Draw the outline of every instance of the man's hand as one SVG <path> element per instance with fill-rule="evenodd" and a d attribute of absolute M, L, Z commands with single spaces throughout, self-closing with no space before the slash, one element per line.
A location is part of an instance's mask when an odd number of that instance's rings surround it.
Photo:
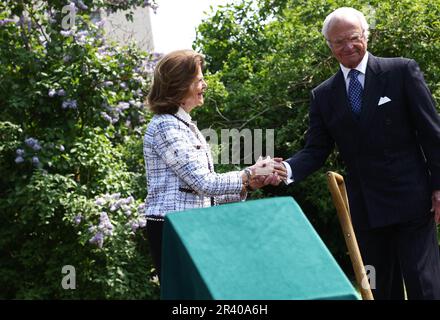
<path fill-rule="evenodd" d="M 287 170 L 283 162 L 283 158 L 273 158 L 273 159 L 275 162 L 274 168 L 280 179 L 277 184 L 277 185 L 283 180 L 287 180 Z"/>
<path fill-rule="evenodd" d="M 281 181 L 287 179 L 287 170 L 282 162 L 283 158 L 275 158 L 271 159 L 270 156 L 264 159 L 260 158 L 254 166 L 250 167 L 255 174 L 252 178 L 250 182 L 250 188 L 255 189 L 260 188 L 270 184 L 270 185 L 277 186 L 279 185 Z"/>
<path fill-rule="evenodd" d="M 431 212 L 434 212 L 434 216 L 436 224 L 439 224 L 440 222 L 440 190 L 437 190 L 432 193 L 432 205 Z"/>

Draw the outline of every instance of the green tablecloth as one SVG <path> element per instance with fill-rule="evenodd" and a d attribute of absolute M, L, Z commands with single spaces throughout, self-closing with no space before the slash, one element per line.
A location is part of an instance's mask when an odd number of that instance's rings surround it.
<path fill-rule="evenodd" d="M 168 214 L 165 219 L 162 258 L 162 272 L 161 299 L 241 299 L 245 300 L 262 299 L 359 299 L 359 296 L 295 201 L 289 197 L 278 197 L 223 205 L 202 209 L 196 209 Z"/>

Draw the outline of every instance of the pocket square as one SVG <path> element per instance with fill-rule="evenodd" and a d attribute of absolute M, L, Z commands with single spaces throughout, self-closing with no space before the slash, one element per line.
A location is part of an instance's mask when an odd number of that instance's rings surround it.
<path fill-rule="evenodd" d="M 380 99 L 378 103 L 378 106 L 382 105 L 391 101 L 391 99 L 386 96 L 384 97 L 380 97 Z"/>

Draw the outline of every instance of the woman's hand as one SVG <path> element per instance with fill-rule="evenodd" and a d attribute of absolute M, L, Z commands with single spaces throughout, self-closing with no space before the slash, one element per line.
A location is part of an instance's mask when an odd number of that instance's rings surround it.
<path fill-rule="evenodd" d="M 275 158 L 271 159 L 270 157 L 263 159 L 261 156 L 254 165 L 250 167 L 251 173 L 249 183 L 250 188 L 254 190 L 265 186 L 270 184 L 276 186 L 283 180 L 287 179 L 287 170 L 282 162 L 283 158 Z"/>

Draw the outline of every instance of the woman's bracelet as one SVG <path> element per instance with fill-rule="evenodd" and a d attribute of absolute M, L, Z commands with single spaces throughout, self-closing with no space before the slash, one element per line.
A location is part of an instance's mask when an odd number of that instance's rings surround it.
<path fill-rule="evenodd" d="M 251 169 L 247 168 L 245 168 L 244 170 L 244 174 L 245 172 L 247 178 L 244 184 L 246 191 L 251 192 L 249 191 L 253 191 L 253 190 L 250 186 L 250 184 L 252 173 Z"/>

